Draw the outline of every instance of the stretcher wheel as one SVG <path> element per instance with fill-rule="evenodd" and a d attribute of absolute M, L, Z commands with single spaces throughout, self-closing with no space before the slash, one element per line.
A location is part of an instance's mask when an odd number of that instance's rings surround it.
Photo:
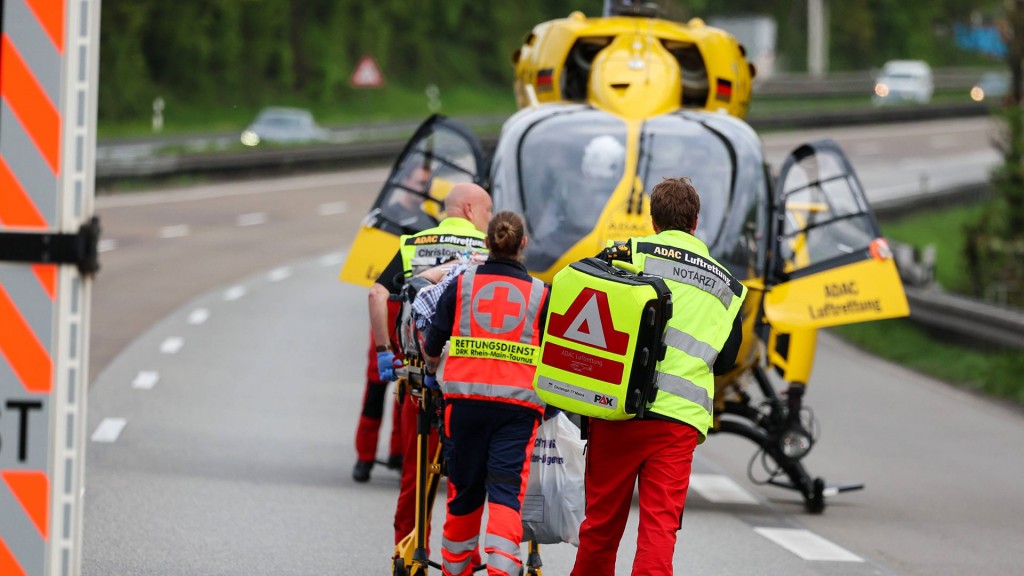
<path fill-rule="evenodd" d="M 409 572 L 408 572 L 405 567 L 403 558 L 395 558 L 393 564 L 393 571 L 392 576 L 409 576 Z"/>

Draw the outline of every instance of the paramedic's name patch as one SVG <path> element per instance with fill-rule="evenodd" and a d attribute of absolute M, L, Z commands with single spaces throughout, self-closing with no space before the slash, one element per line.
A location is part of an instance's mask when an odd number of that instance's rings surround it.
<path fill-rule="evenodd" d="M 644 263 L 644 272 L 696 287 L 715 296 L 728 308 L 731 304 L 733 297 L 742 294 L 742 284 L 721 267 L 701 256 L 685 250 L 648 243 L 638 243 L 637 251 L 654 257 L 648 257 Z"/>
<path fill-rule="evenodd" d="M 451 341 L 450 355 L 455 356 L 492 359 L 515 362 L 532 365 L 536 363 L 536 357 L 538 348 L 534 346 L 498 340 L 460 337 L 453 337 Z"/>

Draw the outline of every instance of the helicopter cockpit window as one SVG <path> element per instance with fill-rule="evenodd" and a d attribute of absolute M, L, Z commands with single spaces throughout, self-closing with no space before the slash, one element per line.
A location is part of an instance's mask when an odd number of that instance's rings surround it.
<path fill-rule="evenodd" d="M 472 149 L 464 139 L 445 130 L 437 130 L 418 142 L 403 156 L 399 165 L 386 185 L 374 215 L 391 225 L 381 227 L 397 233 L 408 233 L 420 231 L 437 225 L 443 211 L 443 200 L 452 186 L 459 183 L 472 182 L 479 169 Z"/>
<path fill-rule="evenodd" d="M 523 138 L 518 150 L 518 169 L 522 208 L 529 230 L 530 241 L 526 253 L 528 268 L 536 270 L 546 270 L 571 247 L 592 231 L 609 199 L 623 177 L 626 151 L 626 127 L 623 122 L 603 112 L 591 109 L 581 109 L 575 112 L 553 116 L 536 124 Z M 503 169 L 509 168 L 502 162 Z"/>
<path fill-rule="evenodd" d="M 785 240 L 780 247 L 782 257 L 790 271 L 814 266 L 865 249 L 876 236 L 875 225 L 856 178 L 849 172 L 840 158 L 827 152 L 819 152 L 803 158 L 789 170 L 783 185 L 786 215 L 783 232 Z"/>
<path fill-rule="evenodd" d="M 700 194 L 701 208 L 695 235 L 707 244 L 712 255 L 741 279 L 757 274 L 761 268 L 764 255 L 762 247 L 767 227 L 767 184 L 763 170 L 764 163 L 759 140 L 755 134 L 732 119 L 706 113 L 682 112 L 654 118 L 644 124 L 641 139 L 638 174 L 642 181 L 648 198 L 653 187 L 665 178 L 688 176 Z"/>

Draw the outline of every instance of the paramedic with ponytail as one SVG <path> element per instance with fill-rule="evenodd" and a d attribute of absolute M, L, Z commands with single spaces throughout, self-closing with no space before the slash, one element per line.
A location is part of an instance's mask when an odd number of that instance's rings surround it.
<path fill-rule="evenodd" d="M 532 387 L 549 292 L 548 286 L 528 274 L 520 259 L 527 242 L 523 220 L 519 215 L 507 211 L 496 214 L 489 224 L 486 240 L 490 253 L 487 262 L 471 268 L 445 289 L 426 335 L 424 349 L 428 371 L 436 370 L 445 342 L 449 342 L 448 352 L 438 376 L 445 401 L 446 458 L 448 473 L 448 501 L 442 541 L 443 574 L 455 576 L 472 574 L 472 552 L 477 549 L 485 501 L 488 518 L 483 548 L 487 555 L 487 573 L 491 576 L 518 576 L 522 567 L 520 543 L 523 533 L 521 513 L 536 432 L 545 407 Z"/>
<path fill-rule="evenodd" d="M 694 236 L 700 207 L 699 195 L 687 177 L 667 179 L 656 185 L 650 194 L 650 211 L 655 235 L 628 240 L 628 250 L 610 250 L 608 254 L 622 254 L 645 273 L 662 277 L 672 292 L 673 311 L 665 332 L 666 355 L 656 366 L 658 391 L 641 418 L 617 421 L 590 418 L 585 479 L 586 507 L 572 576 L 614 576 L 617 551 L 630 510 L 635 484 L 639 490 L 639 526 L 632 575 L 664 576 L 673 574 L 673 557 L 688 487 L 694 448 L 703 441 L 712 422 L 715 373 L 726 372 L 734 363 L 742 335 L 738 313 L 747 289 L 710 255 L 707 246 Z"/>

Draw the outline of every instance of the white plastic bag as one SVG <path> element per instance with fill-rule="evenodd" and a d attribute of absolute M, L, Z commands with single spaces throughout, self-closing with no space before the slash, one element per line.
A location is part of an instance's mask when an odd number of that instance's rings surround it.
<path fill-rule="evenodd" d="M 531 462 L 530 474 L 522 510 L 524 541 L 534 539 L 540 544 L 551 544 L 566 542 L 578 547 L 579 541 L 579 528 L 584 516 L 585 505 L 584 482 L 585 461 L 584 452 L 585 443 L 580 437 L 580 431 L 564 413 L 560 413 L 542 423 L 538 430 Z"/>

